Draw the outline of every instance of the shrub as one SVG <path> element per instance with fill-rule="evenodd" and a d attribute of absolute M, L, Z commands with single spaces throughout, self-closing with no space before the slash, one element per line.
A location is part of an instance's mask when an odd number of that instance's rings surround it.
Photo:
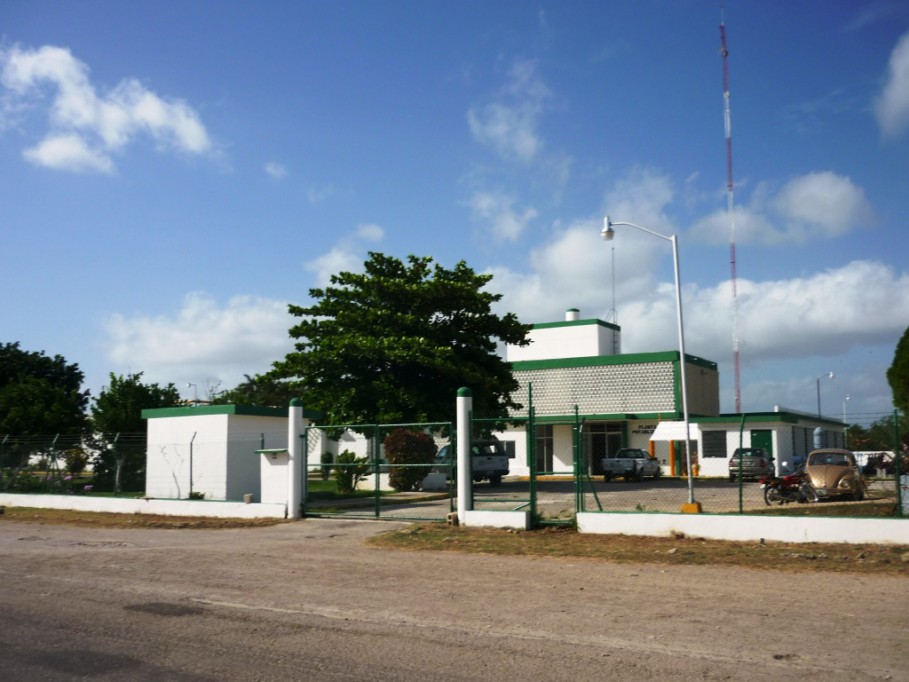
<path fill-rule="evenodd" d="M 78 474 L 85 470 L 89 460 L 88 454 L 83 449 L 69 449 L 64 452 L 64 459 L 67 470 L 73 474 Z"/>
<path fill-rule="evenodd" d="M 369 472 L 371 468 L 367 457 L 357 458 L 353 452 L 346 450 L 339 454 L 335 466 L 335 470 L 334 474 L 337 485 L 338 492 L 341 494 L 350 494 L 356 489 L 357 483 L 365 477 Z"/>
<path fill-rule="evenodd" d="M 331 474 L 332 466 L 334 459 L 333 455 L 330 451 L 326 451 L 321 454 L 321 475 L 323 480 L 328 480 Z"/>
<path fill-rule="evenodd" d="M 436 454 L 436 448 L 433 438 L 428 434 L 421 432 L 410 431 L 403 429 L 395 429 L 384 439 L 385 455 L 390 465 L 401 465 L 390 467 L 389 483 L 398 492 L 414 491 L 430 471 L 430 467 L 421 465 L 432 465 Z"/>

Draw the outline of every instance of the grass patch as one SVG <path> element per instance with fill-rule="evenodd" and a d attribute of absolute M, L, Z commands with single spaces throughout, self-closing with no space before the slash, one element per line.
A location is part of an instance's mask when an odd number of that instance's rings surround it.
<path fill-rule="evenodd" d="M 27 522 L 51 525 L 69 525 L 85 527 L 125 528 L 200 529 L 221 529 L 272 526 L 285 521 L 281 519 L 261 519 L 215 518 L 188 516 L 174 516 L 147 514 L 125 514 L 19 507 L 5 507 L 0 515 L 0 522 Z"/>
<path fill-rule="evenodd" d="M 570 528 L 553 527 L 524 531 L 457 527 L 436 524 L 418 524 L 370 538 L 368 542 L 374 546 L 389 549 L 469 552 L 502 555 L 578 558 L 623 563 L 642 563 L 666 565 L 709 565 L 798 572 L 842 572 L 909 576 L 909 546 L 834 544 L 803 544 L 718 541 L 687 537 L 681 534 L 664 538 L 616 535 L 581 534 Z"/>
<path fill-rule="evenodd" d="M 749 510 L 748 514 L 783 516 L 849 517 L 874 518 L 896 518 L 898 512 L 894 496 L 888 499 L 879 499 L 860 503 L 852 502 L 847 503 L 831 501 L 812 504 L 801 504 L 795 503 L 779 506 L 769 506 L 764 508 Z"/>

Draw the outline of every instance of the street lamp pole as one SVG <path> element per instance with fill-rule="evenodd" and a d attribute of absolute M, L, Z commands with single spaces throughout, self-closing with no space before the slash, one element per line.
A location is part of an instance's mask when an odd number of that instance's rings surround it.
<path fill-rule="evenodd" d="M 833 371 L 831 371 L 817 378 L 816 382 L 817 386 L 817 415 L 820 419 L 822 415 L 821 408 L 821 404 L 820 383 L 821 379 L 828 378 L 832 380 L 835 376 Z"/>
<path fill-rule="evenodd" d="M 844 435 L 844 447 L 848 448 L 848 435 L 847 412 L 847 403 L 850 399 L 850 395 L 848 394 L 844 396 L 843 403 L 843 413 Z"/>
<path fill-rule="evenodd" d="M 683 417 L 685 428 L 687 482 L 688 486 L 688 504 L 695 504 L 692 470 L 692 463 L 689 414 L 685 361 L 685 352 L 683 322 L 678 245 L 676 235 L 667 236 L 630 222 L 610 220 L 609 216 L 604 216 L 604 225 L 601 231 L 601 238 L 608 241 L 614 238 L 615 232 L 612 228 L 617 225 L 623 225 L 635 228 L 651 235 L 670 242 L 672 246 L 674 267 L 679 350 L 680 354 L 679 365 Z"/>

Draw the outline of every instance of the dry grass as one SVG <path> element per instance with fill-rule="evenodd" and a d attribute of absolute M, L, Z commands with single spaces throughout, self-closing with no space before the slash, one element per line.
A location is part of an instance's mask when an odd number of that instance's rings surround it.
<path fill-rule="evenodd" d="M 285 521 L 276 519 L 207 518 L 191 516 L 174 516 L 143 514 L 124 514 L 18 507 L 6 507 L 0 515 L 0 522 L 29 522 L 43 524 L 68 525 L 87 527 L 136 528 L 168 528 L 217 529 L 271 526 Z"/>
<path fill-rule="evenodd" d="M 804 572 L 821 571 L 909 576 L 909 547 L 889 545 L 754 543 L 708 540 L 677 535 L 669 538 L 581 534 L 568 527 L 551 527 L 528 531 L 513 531 L 443 526 L 436 524 L 421 524 L 375 536 L 369 541 L 375 546 L 394 549 L 472 552 L 503 555 L 522 555 L 581 558 L 621 563 L 654 563 L 668 565 L 707 565 Z"/>

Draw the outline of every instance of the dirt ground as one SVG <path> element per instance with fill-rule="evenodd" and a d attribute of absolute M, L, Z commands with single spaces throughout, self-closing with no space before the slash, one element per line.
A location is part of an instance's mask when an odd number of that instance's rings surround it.
<path fill-rule="evenodd" d="M 602 680 L 775 680 L 790 676 L 818 675 L 827 680 L 909 680 L 909 583 L 905 577 L 826 573 L 798 573 L 704 566 L 615 563 L 588 559 L 393 551 L 368 545 L 369 536 L 403 526 L 397 523 L 312 519 L 263 527 L 224 529 L 170 529 L 87 527 L 0 519 L 0 591 L 6 624 L 0 634 L 0 664 L 5 680 L 161 680 Z"/>

